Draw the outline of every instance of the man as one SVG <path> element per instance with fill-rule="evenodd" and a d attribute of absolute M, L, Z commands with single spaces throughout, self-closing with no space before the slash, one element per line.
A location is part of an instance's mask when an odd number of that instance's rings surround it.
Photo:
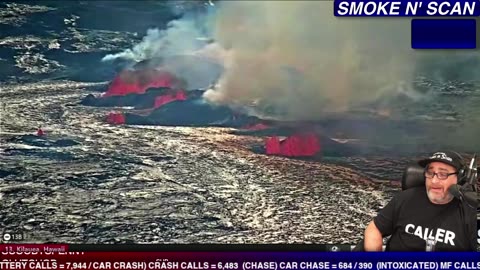
<path fill-rule="evenodd" d="M 476 251 L 477 226 L 476 221 L 476 211 L 477 205 L 472 206 L 454 197 L 448 190 L 451 185 L 457 184 L 460 172 L 463 167 L 463 162 L 460 156 L 452 152 L 437 152 L 430 157 L 417 163 L 424 168 L 425 186 L 411 188 L 398 193 L 378 214 L 366 228 L 364 238 L 364 251 L 382 251 L 383 237 L 391 236 L 386 246 L 386 251 L 424 251 L 428 250 L 443 251 Z"/>

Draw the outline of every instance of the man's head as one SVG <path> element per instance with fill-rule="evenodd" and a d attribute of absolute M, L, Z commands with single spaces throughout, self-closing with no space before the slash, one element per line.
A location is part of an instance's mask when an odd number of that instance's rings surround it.
<path fill-rule="evenodd" d="M 428 158 L 418 162 L 419 165 L 425 168 L 425 178 L 427 195 L 431 202 L 437 204 L 445 204 L 449 202 L 453 199 L 453 195 L 448 192 L 448 188 L 452 185 L 457 184 L 459 172 L 463 166 L 462 158 L 455 153 L 446 151 L 448 152 L 437 152 L 433 154 Z"/>

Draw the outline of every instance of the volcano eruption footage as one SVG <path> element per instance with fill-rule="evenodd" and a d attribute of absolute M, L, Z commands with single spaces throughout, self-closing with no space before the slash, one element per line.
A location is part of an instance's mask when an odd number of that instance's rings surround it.
<path fill-rule="evenodd" d="M 401 189 L 400 182 L 405 167 L 433 150 L 450 149 L 469 155 L 480 151 L 480 109 L 479 53 L 475 51 L 415 51 L 410 48 L 410 21 L 405 19 L 373 20 L 338 19 L 333 16 L 333 4 L 327 1 L 24 1 L 0 3 L 0 224 L 1 232 L 22 232 L 31 243 L 184 243 L 275 244 L 279 243 L 356 244 L 362 239 L 364 229 L 377 212 Z"/>

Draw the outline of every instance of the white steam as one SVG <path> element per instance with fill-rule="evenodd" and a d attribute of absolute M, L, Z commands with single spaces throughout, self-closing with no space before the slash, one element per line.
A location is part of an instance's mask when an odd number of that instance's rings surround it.
<path fill-rule="evenodd" d="M 337 18 L 333 16 L 333 1 L 223 1 L 216 5 L 215 14 L 196 15 L 194 19 L 186 17 L 170 22 L 165 30 L 149 30 L 142 42 L 133 48 L 117 54 L 105 56 L 104 61 L 120 58 L 136 61 L 159 58 L 165 64 L 164 59 L 179 55 L 192 55 L 205 57 L 224 66 L 218 86 L 206 92 L 205 97 L 211 102 L 228 105 L 254 106 L 264 111 L 271 109 L 281 112 L 283 116 L 298 119 L 316 119 L 328 113 L 345 112 L 383 100 L 394 100 L 395 95 L 411 92 L 415 62 L 414 53 L 410 48 L 410 20 L 390 18 L 386 20 Z M 189 78 L 189 85 L 196 85 L 193 81 L 203 76 L 216 79 L 219 75 L 217 66 L 211 71 L 207 68 L 184 68 L 192 65 L 187 62 L 180 68 L 176 68 L 177 76 Z M 206 32 L 212 34 L 213 44 L 204 36 Z"/>
<path fill-rule="evenodd" d="M 275 107 L 285 116 L 298 119 L 316 119 L 328 113 L 345 112 L 395 95 L 410 88 L 413 76 L 415 59 L 410 46 L 410 21 L 403 19 L 378 20 L 372 19 L 353 19 L 337 18 L 333 16 L 333 1 L 223 1 L 218 7 L 214 38 L 220 46 L 227 49 L 226 70 L 220 82 L 220 87 L 205 94 L 206 98 L 213 102 L 224 104 L 258 104 L 263 108 Z"/>
<path fill-rule="evenodd" d="M 166 30 L 153 29 L 149 29 L 146 35 L 140 43 L 133 47 L 133 49 L 128 49 L 122 52 L 115 54 L 110 54 L 105 56 L 101 61 L 112 61 L 118 58 L 129 60 L 136 62 L 156 58 L 163 58 L 181 54 L 187 54 L 204 47 L 207 44 L 208 40 L 198 38 L 203 36 L 202 30 L 196 24 L 195 20 L 191 19 L 183 19 L 169 22 Z"/>
<path fill-rule="evenodd" d="M 116 54 L 110 54 L 105 56 L 101 61 L 113 61 L 117 59 L 126 60 L 135 63 L 147 63 L 147 66 L 152 67 L 173 73 L 177 77 L 183 79 L 188 90 L 207 88 L 217 81 L 223 71 L 222 65 L 217 61 L 213 61 L 195 53 L 200 50 L 207 48 L 212 41 L 206 34 L 208 34 L 208 25 L 210 16 L 208 12 L 199 14 L 186 14 L 180 19 L 169 22 L 166 29 L 162 30 L 156 29 L 149 29 L 146 35 L 141 42 L 132 48 Z"/>

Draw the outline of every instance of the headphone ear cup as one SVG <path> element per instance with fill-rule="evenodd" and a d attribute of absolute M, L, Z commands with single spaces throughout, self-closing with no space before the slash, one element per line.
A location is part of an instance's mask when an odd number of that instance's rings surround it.
<path fill-rule="evenodd" d="M 464 177 L 465 179 L 465 168 L 463 168 L 459 170 L 458 177 L 458 184 L 463 184 L 464 180 L 465 181 Z"/>

